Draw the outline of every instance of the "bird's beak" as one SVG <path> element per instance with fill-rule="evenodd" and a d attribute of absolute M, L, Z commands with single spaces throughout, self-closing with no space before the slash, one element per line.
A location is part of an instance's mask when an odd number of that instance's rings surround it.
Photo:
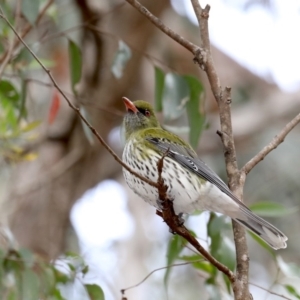
<path fill-rule="evenodd" d="M 126 107 L 127 111 L 132 111 L 133 113 L 137 113 L 138 111 L 136 107 L 135 106 L 132 101 L 131 101 L 127 98 L 126 97 L 122 97 L 122 99 Z"/>

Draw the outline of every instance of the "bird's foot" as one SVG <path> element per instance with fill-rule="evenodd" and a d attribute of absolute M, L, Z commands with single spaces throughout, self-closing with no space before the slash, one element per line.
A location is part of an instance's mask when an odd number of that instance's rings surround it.
<path fill-rule="evenodd" d="M 185 219 L 183 217 L 183 213 L 180 213 L 177 215 L 178 219 L 178 225 L 180 226 L 184 225 Z"/>
<path fill-rule="evenodd" d="M 166 209 L 165 205 L 165 201 L 160 199 L 157 199 L 156 202 L 158 209 L 161 210 L 161 211 Z"/>

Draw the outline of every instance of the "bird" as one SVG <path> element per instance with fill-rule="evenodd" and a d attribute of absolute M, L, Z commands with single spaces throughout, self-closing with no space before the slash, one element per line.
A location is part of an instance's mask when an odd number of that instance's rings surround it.
<path fill-rule="evenodd" d="M 274 249 L 286 248 L 288 237 L 270 223 L 255 214 L 233 194 L 221 178 L 204 162 L 198 157 L 192 146 L 175 134 L 164 129 L 160 124 L 150 103 L 140 100 L 132 102 L 128 98 L 122 97 L 127 111 L 123 120 L 125 136 L 125 144 L 122 156 L 122 161 L 143 177 L 154 182 L 158 180 L 157 162 L 164 156 L 163 167 L 161 175 L 167 188 L 167 197 L 172 200 L 174 210 L 177 215 L 190 214 L 196 210 L 216 212 L 228 216 L 254 233 Z M 160 211 L 162 207 L 157 188 L 150 185 L 134 175 L 123 167 L 123 174 L 126 182 L 130 189 L 148 203 Z"/>

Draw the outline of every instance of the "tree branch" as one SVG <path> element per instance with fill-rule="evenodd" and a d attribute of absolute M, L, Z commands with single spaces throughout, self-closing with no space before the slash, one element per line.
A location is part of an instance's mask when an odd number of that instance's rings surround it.
<path fill-rule="evenodd" d="M 155 16 L 146 8 L 137 1 L 135 0 L 126 0 L 126 1 L 139 11 L 142 14 L 150 20 L 153 24 L 167 35 L 180 44 L 195 55 L 198 51 L 199 47 L 187 40 L 183 38 L 183 37 L 176 33 L 171 29 L 164 24 L 163 24 L 161 20 Z"/>
<path fill-rule="evenodd" d="M 236 277 L 232 271 L 228 267 L 224 265 L 213 257 L 209 252 L 204 249 L 193 235 L 189 231 L 184 225 L 180 217 L 176 215 L 173 206 L 173 200 L 168 198 L 167 193 L 167 187 L 164 183 L 164 179 L 162 177 L 163 163 L 166 156 L 168 152 L 168 149 L 157 162 L 158 176 L 158 192 L 162 207 L 162 211 L 156 211 L 156 214 L 163 218 L 173 234 L 177 234 L 185 239 L 209 262 L 213 265 L 220 271 L 225 274 L 233 285 L 236 281 Z"/>
<path fill-rule="evenodd" d="M 279 134 L 274 137 L 271 142 L 267 145 L 256 155 L 248 162 L 247 162 L 241 170 L 241 174 L 245 180 L 246 175 L 262 160 L 273 150 L 277 148 L 284 140 L 285 138 L 288 134 L 296 125 L 300 123 L 300 113 L 295 117 L 287 124 L 285 126 L 279 133 Z"/>
<path fill-rule="evenodd" d="M 0 58 L 1 69 L 0 72 L 0 79 L 5 68 L 5 67 L 10 61 L 13 54 L 13 53 L 18 46 L 21 40 L 17 39 L 13 39 L 12 43 L 8 49 L 4 52 Z M 55 0 L 48 0 L 46 4 L 44 6 L 39 13 L 35 22 L 35 26 L 38 25 L 38 24 L 45 13 Z M 29 22 L 28 22 L 25 27 L 23 31 L 20 35 L 22 39 L 26 36 L 33 27 L 33 25 Z M 4 13 L 1 7 L 0 8 L 0 12 L 3 16 L 5 14 Z"/>
<path fill-rule="evenodd" d="M 233 193 L 240 199 L 242 199 L 243 188 L 240 182 L 240 174 L 238 168 L 232 129 L 230 103 L 231 105 L 231 90 L 228 86 L 222 89 L 214 64 L 211 53 L 208 26 L 208 20 L 210 8 L 208 4 L 203 10 L 197 0 L 191 0 L 194 10 L 198 20 L 200 29 L 201 47 L 194 45 L 173 31 L 164 24 L 156 17 L 154 16 L 136 0 L 125 0 L 146 17 L 157 27 L 166 34 L 181 45 L 194 54 L 194 62 L 198 64 L 201 69 L 205 71 L 208 77 L 213 94 L 218 104 L 219 108 L 222 141 L 224 146 L 224 153 L 226 164 L 226 168 L 229 181 L 229 186 Z M 237 223 L 233 221 L 233 229 L 237 255 L 237 275 L 233 287 L 236 299 L 244 300 L 251 299 L 248 288 L 248 281 L 249 261 L 245 230 Z"/>

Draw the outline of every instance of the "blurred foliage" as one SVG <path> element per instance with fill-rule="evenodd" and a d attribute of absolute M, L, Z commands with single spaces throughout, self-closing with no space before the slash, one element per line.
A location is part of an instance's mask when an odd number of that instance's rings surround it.
<path fill-rule="evenodd" d="M 67 253 L 64 258 L 49 264 L 26 249 L 4 251 L 0 249 L 0 299 L 60 299 L 64 299 L 61 292 L 61 287 L 72 284 L 79 278 L 86 291 L 86 296 L 93 300 L 104 299 L 104 293 L 98 285 L 82 283 L 84 276 L 90 270 L 81 257 L 73 253 Z M 28 85 L 27 70 L 42 69 L 29 53 L 27 49 L 20 47 L 14 54 L 0 76 L 0 154 L 3 159 L 10 162 L 17 162 L 23 160 L 32 160 L 36 158 L 36 154 L 26 149 L 26 143 L 37 138 L 36 129 L 41 125 L 41 120 L 29 120 L 27 109 Z M 204 87 L 198 79 L 189 75 L 182 75 L 174 73 L 166 73 L 158 67 L 154 65 L 155 81 L 155 107 L 158 112 L 162 112 L 166 128 L 178 132 L 188 130 L 190 143 L 196 148 L 205 125 L 204 100 Z M 206 289 L 211 299 L 221 299 L 221 287 L 225 287 L 228 294 L 232 294 L 229 280 L 220 273 L 200 255 L 193 252 L 186 253 L 187 242 L 178 236 L 172 236 L 168 244 L 166 265 L 170 266 L 178 260 L 191 263 L 192 267 L 204 276 Z M 231 227 L 224 217 L 211 213 L 207 226 L 207 230 L 209 239 L 208 248 L 211 254 L 231 270 L 235 270 L 235 249 L 230 235 Z M 76 88 L 81 79 L 82 59 L 80 47 L 72 40 L 68 38 L 68 43 L 71 83 L 71 87 L 76 97 Z M 124 41 L 120 40 L 110 70 L 117 80 L 122 77 L 127 63 L 132 57 L 131 49 Z M 285 216 L 297 210 L 293 208 L 287 209 L 283 205 L 270 202 L 261 202 L 251 205 L 252 210 L 262 216 L 274 217 Z M 297 265 L 284 262 L 280 256 L 276 256 L 274 251 L 255 235 L 250 234 L 258 243 L 267 250 L 273 260 L 286 278 L 299 278 L 300 270 Z M 39 10 L 44 1 L 34 0 L 22 0 L 22 13 L 31 24 L 35 24 Z M 2 59 L 9 51 L 9 45 L 15 38 L 6 23 L 1 20 L 0 25 L 0 39 L 7 42 L 0 44 L 0 55 Z M 56 91 L 52 98 L 48 118 L 48 124 L 53 123 L 59 111 L 60 103 L 60 95 Z M 0 7 L 12 24 L 16 26 L 12 7 L 7 0 Z M 284 287 L 289 294 L 300 300 L 298 288 L 286 283 Z M 93 144 L 93 136 L 89 128 L 83 123 L 84 132 L 88 140 Z M 53 4 L 48 11 L 52 18 L 56 20 L 57 4 Z M 248 91 L 241 89 L 239 92 L 243 101 L 248 101 Z M 165 285 L 169 283 L 171 268 L 167 268 L 164 279 Z M 40 59 L 46 67 L 52 66 L 53 62 L 47 59 Z M 89 120 L 88 112 L 80 106 L 81 113 Z M 179 128 L 173 125 L 182 117 L 183 121 Z"/>
<path fill-rule="evenodd" d="M 14 250 L 12 249 L 6 252 L 0 249 L 0 299 L 18 300 L 22 299 L 27 300 L 43 299 L 44 300 L 62 300 L 67 299 L 63 296 L 62 289 L 63 286 L 68 287 L 74 285 L 76 280 L 82 284 L 86 291 L 86 299 L 97 300 L 104 300 L 104 294 L 101 288 L 95 284 L 84 284 L 84 277 L 88 272 L 88 267 L 80 256 L 74 253 L 66 253 L 65 256 L 52 263 L 47 263 L 41 258 L 26 249 Z"/>

